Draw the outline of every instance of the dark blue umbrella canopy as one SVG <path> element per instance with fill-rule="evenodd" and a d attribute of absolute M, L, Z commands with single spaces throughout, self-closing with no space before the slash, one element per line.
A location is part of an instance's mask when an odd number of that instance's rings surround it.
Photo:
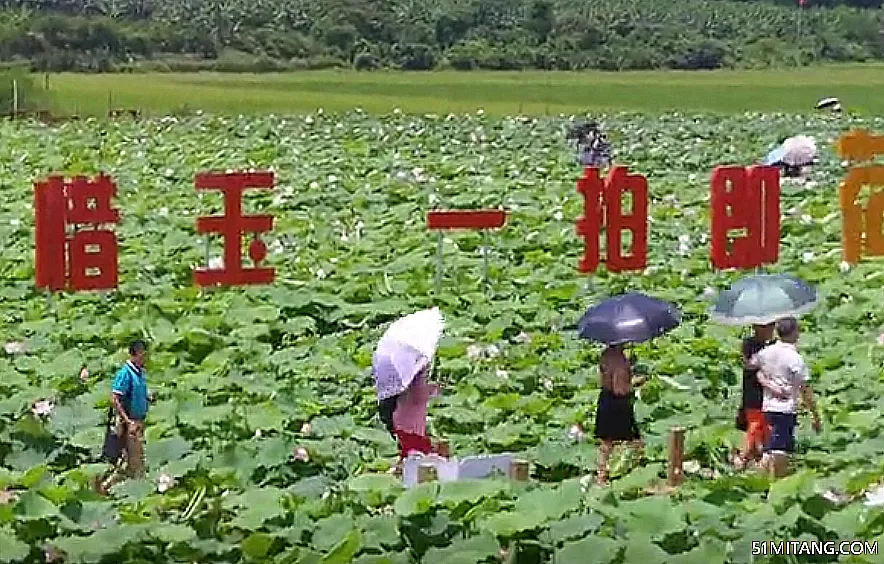
<path fill-rule="evenodd" d="M 582 338 L 610 345 L 645 342 L 677 327 L 681 320 L 681 313 L 673 304 L 639 293 L 628 293 L 608 299 L 586 311 L 579 323 L 579 334 Z"/>

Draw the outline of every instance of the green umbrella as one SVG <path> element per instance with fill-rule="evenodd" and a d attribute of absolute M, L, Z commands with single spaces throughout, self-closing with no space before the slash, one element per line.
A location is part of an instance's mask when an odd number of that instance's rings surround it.
<path fill-rule="evenodd" d="M 800 279 L 789 275 L 754 275 L 739 280 L 726 290 L 720 293 L 716 302 L 709 312 L 711 320 L 728 325 L 767 324 L 784 317 L 796 317 L 808 312 L 816 306 L 818 298 L 816 290 L 812 286 Z"/>

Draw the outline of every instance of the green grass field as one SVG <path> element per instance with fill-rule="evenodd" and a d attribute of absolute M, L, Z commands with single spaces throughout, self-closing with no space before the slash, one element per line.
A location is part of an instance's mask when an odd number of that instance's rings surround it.
<path fill-rule="evenodd" d="M 849 65 L 780 71 L 644 72 L 617 73 L 467 72 L 432 72 L 428 73 L 324 71 L 256 75 L 207 73 L 191 74 L 62 74 L 50 76 L 48 82 L 55 111 L 85 115 L 105 115 L 109 107 L 142 110 L 150 114 L 166 113 L 187 108 L 226 113 L 294 113 L 314 111 L 319 108 L 335 113 L 360 108 L 368 112 L 386 112 L 398 107 L 403 112 L 428 113 L 473 112 L 480 108 L 493 115 L 512 114 L 538 115 L 594 111 L 657 111 L 674 110 L 737 113 L 747 111 L 784 112 L 808 112 L 820 97 L 839 96 L 848 111 L 871 114 L 884 112 L 884 65 Z"/>

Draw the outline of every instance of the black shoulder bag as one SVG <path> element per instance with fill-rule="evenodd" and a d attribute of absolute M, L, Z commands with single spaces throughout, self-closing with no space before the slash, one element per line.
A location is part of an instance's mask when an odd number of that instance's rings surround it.
<path fill-rule="evenodd" d="M 116 415 L 113 400 L 108 410 L 105 436 L 102 451 L 102 457 L 106 462 L 115 463 L 121 458 L 125 444 L 125 438 L 117 433 L 120 426 L 115 424 Z"/>

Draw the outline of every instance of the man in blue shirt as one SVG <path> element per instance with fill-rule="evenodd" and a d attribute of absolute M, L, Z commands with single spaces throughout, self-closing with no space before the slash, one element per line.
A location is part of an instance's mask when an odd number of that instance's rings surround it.
<path fill-rule="evenodd" d="M 112 400 L 117 416 L 117 436 L 125 437 L 124 448 L 127 469 L 126 473 L 129 478 L 140 478 L 144 476 L 144 424 L 148 411 L 149 398 L 144 368 L 146 359 L 146 343 L 140 339 L 131 343 L 129 349 L 130 358 L 116 374 L 112 386 Z"/>

